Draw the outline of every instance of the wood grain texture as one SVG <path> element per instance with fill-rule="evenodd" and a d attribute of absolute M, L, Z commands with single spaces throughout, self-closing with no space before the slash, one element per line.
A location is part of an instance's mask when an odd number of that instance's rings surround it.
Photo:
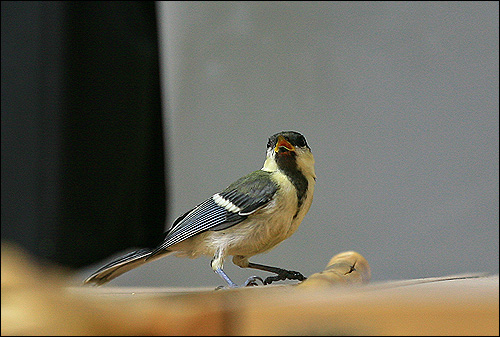
<path fill-rule="evenodd" d="M 462 275 L 413 280 L 391 281 L 367 284 L 369 267 L 365 259 L 355 252 L 347 252 L 334 256 L 323 271 L 312 275 L 303 283 L 216 290 L 212 288 L 164 288 L 68 287 L 65 273 L 30 263 L 30 257 L 18 250 L 2 246 L 2 335 L 498 335 L 499 323 L 499 276 Z"/>

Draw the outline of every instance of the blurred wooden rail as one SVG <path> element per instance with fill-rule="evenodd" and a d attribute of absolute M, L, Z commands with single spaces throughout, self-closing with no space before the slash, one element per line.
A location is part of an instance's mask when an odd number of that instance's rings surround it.
<path fill-rule="evenodd" d="M 466 277 L 456 276 L 444 278 L 413 280 L 351 285 L 319 286 L 276 285 L 226 290 L 201 289 L 125 288 L 110 287 L 94 288 L 66 287 L 60 283 L 60 277 L 41 275 L 29 265 L 24 265 L 14 258 L 5 260 L 2 250 L 2 335 L 251 335 L 499 335 L 499 275 Z"/>

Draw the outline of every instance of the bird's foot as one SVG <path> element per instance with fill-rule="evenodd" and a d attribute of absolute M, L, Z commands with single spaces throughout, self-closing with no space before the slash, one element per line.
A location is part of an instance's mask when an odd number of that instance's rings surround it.
<path fill-rule="evenodd" d="M 245 281 L 244 285 L 245 287 L 250 286 L 258 286 L 257 280 L 258 281 L 259 281 L 263 284 L 265 284 L 262 278 L 257 276 L 251 276 Z"/>
<path fill-rule="evenodd" d="M 265 284 L 263 279 L 261 277 L 257 276 L 252 276 L 248 278 L 242 286 L 239 286 L 235 284 L 233 284 L 229 286 L 224 286 L 222 285 L 215 288 L 215 290 L 228 289 L 240 288 L 244 287 L 253 286 L 257 286 L 259 285 L 257 281 L 259 281 L 263 284 Z"/>
<path fill-rule="evenodd" d="M 290 280 L 297 280 L 302 281 L 306 279 L 300 272 L 287 270 L 283 269 L 280 269 L 276 276 L 270 276 L 265 279 L 263 283 L 264 285 L 271 284 L 272 282 L 289 279 Z"/>

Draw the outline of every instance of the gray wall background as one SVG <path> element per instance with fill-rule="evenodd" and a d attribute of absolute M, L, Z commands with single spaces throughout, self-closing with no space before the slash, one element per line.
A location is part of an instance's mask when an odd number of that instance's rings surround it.
<path fill-rule="evenodd" d="M 171 194 L 169 222 L 244 174 L 262 168 L 267 138 L 278 131 L 290 129 L 303 132 L 316 158 L 317 184 L 312 208 L 295 234 L 272 251 L 252 258 L 256 262 L 298 270 L 306 276 L 321 271 L 334 254 L 348 250 L 356 250 L 367 258 L 372 268 L 373 281 L 427 277 L 473 272 L 498 273 L 499 247 L 498 192 L 498 2 L 159 2 L 166 119 L 169 174 Z M 125 274 L 110 284 L 122 286 L 216 286 L 224 283 L 211 269 L 209 257 L 195 260 L 166 257 Z M 269 274 L 236 268 L 228 259 L 225 270 L 239 284 L 249 276 Z M 82 278 L 100 265 L 96 265 L 81 273 Z"/>

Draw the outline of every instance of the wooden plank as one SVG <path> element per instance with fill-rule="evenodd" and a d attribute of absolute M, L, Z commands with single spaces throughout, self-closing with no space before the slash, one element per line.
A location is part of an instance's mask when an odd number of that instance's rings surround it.
<path fill-rule="evenodd" d="M 356 255 L 357 268 L 333 258 L 323 272 L 309 276 L 310 283 L 262 286 L 236 289 L 214 290 L 210 288 L 168 288 L 68 287 L 63 272 L 53 272 L 30 263 L 30 259 L 17 251 L 5 251 L 2 246 L 2 335 L 336 335 L 340 334 L 371 335 L 498 335 L 499 323 L 499 275 L 463 275 L 426 279 L 395 281 L 366 284 L 366 271 Z"/>

